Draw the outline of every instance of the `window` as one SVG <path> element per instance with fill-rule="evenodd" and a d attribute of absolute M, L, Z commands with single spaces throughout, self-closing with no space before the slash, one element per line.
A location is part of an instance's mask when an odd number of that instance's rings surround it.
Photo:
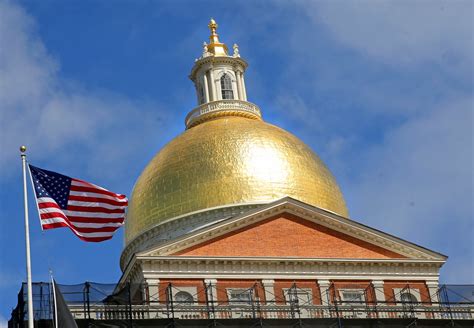
<path fill-rule="evenodd" d="M 232 289 L 228 291 L 229 302 L 232 304 L 241 305 L 250 305 L 252 301 L 252 290 L 250 289 Z"/>
<path fill-rule="evenodd" d="M 220 80 L 221 84 L 222 99 L 234 99 L 231 79 L 229 75 L 225 73 L 226 74 L 223 74 Z"/>
<path fill-rule="evenodd" d="M 284 290 L 286 302 L 290 304 L 293 303 L 297 303 L 301 306 L 308 305 L 312 304 L 312 301 L 311 290 L 303 289 L 289 288 L 291 289 L 286 289 Z"/>
<path fill-rule="evenodd" d="M 184 291 L 180 291 L 175 294 L 175 300 L 178 304 L 189 305 L 193 304 L 194 303 L 194 299 L 192 295 L 189 293 Z"/>
<path fill-rule="evenodd" d="M 344 303 L 351 304 L 360 304 L 364 302 L 365 300 L 364 290 L 342 290 L 341 293 L 342 300 Z"/>
<path fill-rule="evenodd" d="M 406 288 L 394 288 L 393 291 L 396 300 L 398 305 L 403 305 L 416 304 L 420 303 L 421 299 L 421 295 L 419 289 L 417 288 L 413 288 L 411 285 L 409 288 L 405 287 Z"/>
<path fill-rule="evenodd" d="M 405 304 L 408 303 L 418 303 L 418 301 L 416 297 L 412 294 L 408 292 L 403 292 L 405 293 L 401 293 L 400 298 L 401 303 Z"/>

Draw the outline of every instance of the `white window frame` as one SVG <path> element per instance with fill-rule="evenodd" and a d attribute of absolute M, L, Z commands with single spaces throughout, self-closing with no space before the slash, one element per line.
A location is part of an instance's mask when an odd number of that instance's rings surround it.
<path fill-rule="evenodd" d="M 404 293 L 409 293 L 413 295 L 417 300 L 418 304 L 421 304 L 421 294 L 419 289 L 410 287 L 411 288 L 393 288 L 393 290 L 395 298 L 397 305 L 402 305 L 413 304 L 411 303 L 402 302 L 401 298 L 401 294 Z M 416 302 L 415 304 L 412 305 L 416 305 Z"/>
<path fill-rule="evenodd" d="M 345 305 L 352 305 L 363 306 L 366 301 L 367 301 L 365 295 L 365 289 L 357 288 L 347 288 L 343 289 L 338 289 L 340 299 L 343 303 Z M 354 300 L 349 300 L 344 297 L 344 293 L 350 293 L 357 293 L 361 295 L 361 301 L 356 303 L 355 302 Z"/>
<path fill-rule="evenodd" d="M 254 288 L 250 287 L 248 288 L 227 288 L 226 290 L 229 303 L 229 304 L 233 305 L 244 306 L 251 306 L 253 301 L 255 297 L 253 294 L 252 289 Z M 241 302 L 237 301 L 233 301 L 231 297 L 233 293 L 245 294 L 249 294 L 249 299 L 248 303 Z"/>
<path fill-rule="evenodd" d="M 312 289 L 310 288 L 283 288 L 283 292 L 286 304 L 291 304 L 290 295 L 293 291 L 295 291 L 299 306 L 304 306 L 313 305 L 313 298 Z M 300 298 L 298 294 L 303 294 L 307 295 L 308 299 L 308 300 L 302 303 L 300 303 L 301 298 Z"/>
<path fill-rule="evenodd" d="M 191 287 L 193 286 L 185 287 L 172 287 L 173 301 L 176 302 L 176 295 L 180 292 L 185 292 L 189 293 L 192 297 L 193 299 L 193 303 L 191 304 L 179 304 L 180 306 L 184 306 L 189 305 L 187 306 L 195 305 L 197 302 L 196 295 L 197 297 L 197 287 Z"/>
<path fill-rule="evenodd" d="M 239 100 L 238 95 L 236 82 L 236 78 L 237 78 L 234 72 L 230 70 L 222 69 L 224 70 L 219 70 L 215 76 L 216 77 L 214 83 L 215 81 L 217 96 L 217 100 L 224 100 L 222 97 L 221 79 L 224 74 L 226 74 L 230 77 L 232 86 L 233 95 L 233 99 L 226 99 L 229 100 Z"/>

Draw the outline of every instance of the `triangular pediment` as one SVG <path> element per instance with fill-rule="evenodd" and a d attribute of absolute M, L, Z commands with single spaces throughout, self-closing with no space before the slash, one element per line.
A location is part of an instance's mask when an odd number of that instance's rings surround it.
<path fill-rule="evenodd" d="M 195 256 L 255 257 L 287 257 L 310 258 L 357 258 L 370 259 L 405 258 L 405 256 L 331 229 L 289 213 L 282 213 L 275 216 L 227 233 L 170 255 Z"/>
<path fill-rule="evenodd" d="M 446 261 L 445 256 L 422 247 L 319 208 L 298 201 L 287 197 L 275 202 L 250 211 L 239 216 L 221 221 L 135 255 L 139 257 L 168 256 L 199 257 L 250 257 L 300 258 L 375 259 L 385 260 L 396 259 L 413 259 Z"/>

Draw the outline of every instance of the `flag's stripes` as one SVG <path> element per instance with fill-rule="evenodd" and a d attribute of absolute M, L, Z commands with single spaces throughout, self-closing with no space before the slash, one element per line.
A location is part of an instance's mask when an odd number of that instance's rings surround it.
<path fill-rule="evenodd" d="M 124 218 L 124 214 L 118 213 L 94 213 L 84 212 L 72 211 L 65 210 L 63 211 L 68 217 L 72 217 L 93 218 L 99 218 L 108 219 L 113 218 L 117 219 Z"/>
<path fill-rule="evenodd" d="M 41 197 L 37 198 L 39 212 L 43 229 L 50 229 L 62 227 L 68 227 L 80 238 L 86 241 L 102 241 L 112 238 L 113 233 L 123 224 L 125 216 L 125 210 L 128 204 L 127 198 L 123 195 L 116 194 L 89 183 L 72 178 L 67 204 L 67 209 L 62 209 L 52 197 Z"/>
<path fill-rule="evenodd" d="M 71 205 L 68 201 L 68 205 L 67 207 L 69 212 L 82 212 L 103 213 L 118 213 L 122 214 L 125 212 L 124 209 L 111 209 L 100 206 L 77 206 Z"/>
<path fill-rule="evenodd" d="M 86 196 L 80 196 L 70 195 L 69 198 L 68 204 L 73 205 L 80 205 L 92 203 L 92 204 L 96 204 L 101 203 L 102 206 L 113 206 L 114 208 L 118 207 L 120 208 L 124 208 L 127 206 L 122 202 L 118 202 L 111 199 L 94 197 Z"/>
<path fill-rule="evenodd" d="M 94 198 L 107 199 L 112 200 L 116 200 L 117 198 L 112 196 L 101 194 L 100 193 L 88 192 L 75 191 L 71 190 L 70 193 L 70 197 L 73 196 L 87 197 Z M 124 202 L 124 200 L 120 199 L 119 201 L 122 205 Z"/>
<path fill-rule="evenodd" d="M 72 179 L 71 184 L 71 191 L 78 191 L 91 192 L 110 196 L 115 197 L 113 198 L 124 200 L 125 203 L 126 201 L 126 196 L 124 195 L 117 194 L 104 189 L 104 188 L 99 187 L 89 183 L 75 179 Z"/>
<path fill-rule="evenodd" d="M 124 219 L 123 217 L 115 218 L 95 218 L 85 217 L 73 216 L 69 215 L 68 217 L 69 221 L 73 222 L 77 222 L 104 223 L 123 223 Z"/>
<path fill-rule="evenodd" d="M 43 229 L 50 229 L 62 227 L 68 227 L 82 240 L 95 242 L 110 239 L 115 231 L 124 224 L 125 212 L 128 202 L 125 195 L 114 193 L 93 184 L 29 165 L 36 196 L 38 208 Z"/>

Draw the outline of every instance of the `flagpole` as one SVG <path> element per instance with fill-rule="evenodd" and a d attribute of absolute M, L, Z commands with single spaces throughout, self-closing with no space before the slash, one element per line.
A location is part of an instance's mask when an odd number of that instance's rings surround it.
<path fill-rule="evenodd" d="M 56 292 L 56 285 L 54 279 L 52 275 L 52 274 L 51 270 L 50 273 L 53 289 L 53 293 L 54 311 L 54 326 L 55 328 L 59 328 L 58 323 L 57 309 Z"/>
<path fill-rule="evenodd" d="M 28 314 L 28 328 L 34 328 L 33 302 L 32 293 L 32 287 L 31 266 L 30 247 L 29 228 L 28 207 L 27 194 L 26 171 L 26 146 L 21 146 L 20 149 L 22 162 L 23 176 L 24 199 L 25 217 L 25 229 L 26 251 L 26 258 L 27 280 L 27 288 Z"/>

